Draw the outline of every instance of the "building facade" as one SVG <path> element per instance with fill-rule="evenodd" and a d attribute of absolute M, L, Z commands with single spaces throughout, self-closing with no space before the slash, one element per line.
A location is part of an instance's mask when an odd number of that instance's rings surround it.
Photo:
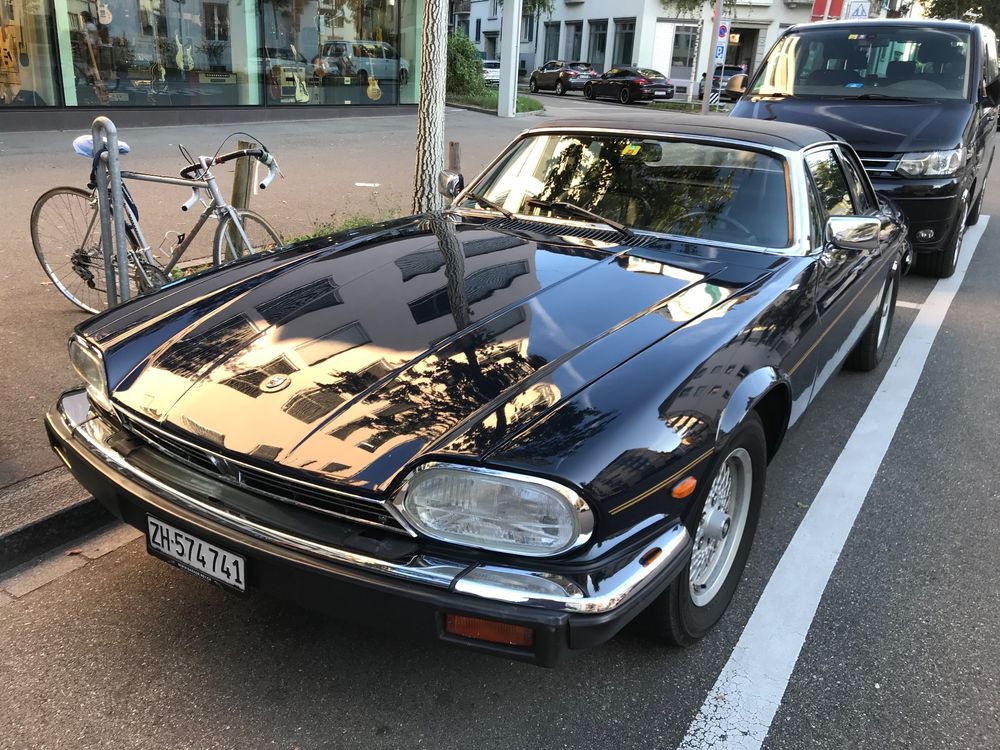
<path fill-rule="evenodd" d="M 0 129 L 4 112 L 67 110 L 159 110 L 293 108 L 410 104 L 416 102 L 420 60 L 419 37 L 422 7 L 421 0 L 0 0 Z"/>
<path fill-rule="evenodd" d="M 706 68 L 711 47 L 708 38 L 712 29 L 714 3 L 705 2 L 700 13 L 684 18 L 662 0 L 554 0 L 552 15 L 524 16 L 520 25 L 519 71 L 527 73 L 550 59 L 586 60 L 602 73 L 617 64 L 634 64 L 658 70 L 673 80 L 680 93 L 687 92 Z M 745 66 L 752 73 L 782 31 L 793 24 L 810 22 L 814 3 L 801 0 L 738 0 L 729 15 L 730 25 L 726 63 Z M 455 5 L 456 26 L 466 32 L 486 59 L 495 59 L 499 45 L 501 5 L 497 0 L 472 0 L 466 4 Z"/>

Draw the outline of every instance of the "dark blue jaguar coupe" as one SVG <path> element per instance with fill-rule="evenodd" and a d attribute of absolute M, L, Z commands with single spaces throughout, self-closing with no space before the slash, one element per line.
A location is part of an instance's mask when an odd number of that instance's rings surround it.
<path fill-rule="evenodd" d="M 449 209 L 313 240 L 195 276 L 89 319 L 71 337 L 70 356 L 85 385 L 65 393 L 46 420 L 52 446 L 80 481 L 117 516 L 145 532 L 148 552 L 230 590 L 274 594 L 369 625 L 549 666 L 569 651 L 602 644 L 638 615 L 665 640 L 689 645 L 722 618 L 741 577 L 765 493 L 765 471 L 787 431 L 840 366 L 871 370 L 885 353 L 899 280 L 909 248 L 901 214 L 876 194 L 851 147 L 823 132 L 801 126 L 680 115 L 637 130 L 600 122 L 556 122 L 526 131 L 468 186 L 453 172 L 440 176 Z"/>

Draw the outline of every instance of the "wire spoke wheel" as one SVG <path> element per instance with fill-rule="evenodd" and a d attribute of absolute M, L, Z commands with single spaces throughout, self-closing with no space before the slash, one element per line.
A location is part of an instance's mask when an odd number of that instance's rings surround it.
<path fill-rule="evenodd" d="M 690 595 L 695 606 L 705 606 L 714 598 L 726 580 L 740 546 L 750 505 L 753 475 L 752 461 L 748 452 L 742 448 L 736 448 L 722 462 L 713 478 L 695 534 L 689 572 Z"/>
<path fill-rule="evenodd" d="M 73 187 L 61 187 L 47 191 L 36 202 L 32 210 L 30 226 L 33 248 L 45 273 L 60 292 L 75 305 L 86 312 L 95 313 L 107 308 L 107 284 L 101 242 L 101 233 L 96 193 Z M 133 268 L 130 273 L 130 296 L 136 296 L 143 287 Z M 114 258 L 111 265 L 117 274 L 117 262 Z"/>
<path fill-rule="evenodd" d="M 220 221 L 213 246 L 213 260 L 216 266 L 250 255 L 274 251 L 283 245 L 278 234 L 263 217 L 251 211 L 239 210 L 240 223 L 246 238 L 245 242 L 231 216 L 228 215 Z"/>

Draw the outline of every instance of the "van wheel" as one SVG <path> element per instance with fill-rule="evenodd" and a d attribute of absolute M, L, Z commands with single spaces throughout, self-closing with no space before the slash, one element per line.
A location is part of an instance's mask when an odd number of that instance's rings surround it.
<path fill-rule="evenodd" d="M 954 274 L 966 229 L 967 221 L 959 220 L 956 224 L 954 234 L 946 249 L 931 253 L 917 253 L 915 263 L 915 269 L 919 274 L 935 278 L 949 278 Z M 966 203 L 962 202 L 958 213 L 959 217 L 964 216 L 966 209 Z"/>
<path fill-rule="evenodd" d="M 966 226 L 972 226 L 978 223 L 980 217 L 985 191 L 985 185 L 980 191 L 979 196 L 970 210 L 966 222 Z"/>
<path fill-rule="evenodd" d="M 892 325 L 898 289 L 899 273 L 894 270 L 890 274 L 882 295 L 878 310 L 845 362 L 846 369 L 865 372 L 875 369 L 885 353 Z"/>

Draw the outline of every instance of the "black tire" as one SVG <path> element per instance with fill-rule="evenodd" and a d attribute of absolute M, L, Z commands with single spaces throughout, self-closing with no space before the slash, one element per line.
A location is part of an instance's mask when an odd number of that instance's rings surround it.
<path fill-rule="evenodd" d="M 899 276 L 898 270 L 893 270 L 886 281 L 876 314 L 845 361 L 845 368 L 856 371 L 865 372 L 875 369 L 884 355 L 893 323 L 896 299 L 898 294 Z"/>
<path fill-rule="evenodd" d="M 632 100 L 632 97 L 630 89 L 627 86 L 622 88 L 619 94 L 619 100 L 621 104 L 626 105 L 630 104 Z"/>
<path fill-rule="evenodd" d="M 589 100 L 593 100 L 596 98 L 592 84 L 587 83 L 584 88 L 584 96 Z"/>
<path fill-rule="evenodd" d="M 980 190 L 978 198 L 975 201 L 969 211 L 966 221 L 966 226 L 973 226 L 977 224 L 980 216 L 985 193 L 985 184 Z"/>
<path fill-rule="evenodd" d="M 283 246 L 279 235 L 262 216 L 248 210 L 238 210 L 241 222 L 251 246 L 248 251 L 245 247 L 238 248 L 237 245 L 243 245 L 242 241 L 234 227 L 232 217 L 227 215 L 218 225 L 213 244 L 213 262 L 215 266 L 249 255 L 273 251 Z"/>
<path fill-rule="evenodd" d="M 538 86 L 537 81 L 534 77 L 529 80 L 529 93 L 538 93 Z"/>
<path fill-rule="evenodd" d="M 555 87 L 555 94 L 561 96 L 565 95 L 566 91 L 564 84 L 562 80 L 557 80 Z"/>
<path fill-rule="evenodd" d="M 408 82 L 408 72 L 406 68 L 401 68 L 399 72 L 399 85 L 406 85 Z"/>
<path fill-rule="evenodd" d="M 752 472 L 749 482 L 746 514 L 738 541 L 734 540 L 733 557 L 723 579 L 710 599 L 699 604 L 692 598 L 691 571 L 695 550 L 684 570 L 650 606 L 644 615 L 646 625 L 658 636 L 677 646 L 690 646 L 708 633 L 722 617 L 729 605 L 741 578 L 752 545 L 764 490 L 767 455 L 766 439 L 762 423 L 755 412 L 751 412 L 724 441 L 713 456 L 711 467 L 701 482 L 686 523 L 693 536 L 697 539 L 697 531 L 714 481 L 724 466 L 740 452 L 748 456 Z"/>
<path fill-rule="evenodd" d="M 937 252 L 927 253 L 917 253 L 914 265 L 915 269 L 918 274 L 935 278 L 949 278 L 954 274 L 965 233 L 967 222 L 964 218 L 966 205 L 963 201 L 954 223 L 955 229 L 945 249 Z"/>
<path fill-rule="evenodd" d="M 44 271 L 55 287 L 71 302 L 85 312 L 96 313 L 107 308 L 107 287 L 96 198 L 91 191 L 69 186 L 50 189 L 38 198 L 32 210 L 30 221 L 30 233 L 35 254 Z M 147 291 L 143 282 L 131 269 L 130 298 Z M 127 239 L 133 251 L 137 246 L 131 233 L 127 231 Z"/>

